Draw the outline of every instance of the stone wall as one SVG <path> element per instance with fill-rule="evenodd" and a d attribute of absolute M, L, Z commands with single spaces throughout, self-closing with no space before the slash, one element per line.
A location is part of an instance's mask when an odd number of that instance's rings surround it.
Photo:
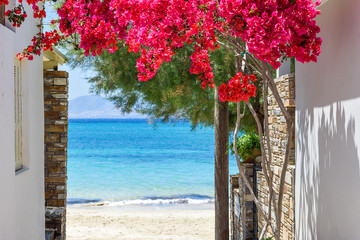
<path fill-rule="evenodd" d="M 274 175 L 274 188 L 278 193 L 282 165 L 285 152 L 287 133 L 285 119 L 272 94 L 269 94 L 268 98 L 269 106 L 269 121 L 270 139 L 273 153 L 272 168 Z M 281 239 L 285 240 L 290 239 L 294 239 L 295 229 L 294 219 L 295 215 L 294 211 L 295 201 L 295 143 L 294 145 L 295 134 L 293 134 L 293 140 L 291 146 L 290 159 L 290 163 L 287 170 L 285 180 L 284 195 L 281 221 L 283 224 L 281 228 Z M 275 80 L 281 97 L 284 101 L 285 105 L 295 119 L 295 79 L 293 74 L 282 76 Z M 259 170 L 257 178 L 258 197 L 263 206 L 264 210 L 268 212 L 268 202 L 269 190 L 265 179 L 262 172 Z M 259 224 L 258 232 L 260 235 L 264 222 L 264 221 L 258 213 Z"/>
<path fill-rule="evenodd" d="M 231 189 L 230 219 L 231 225 L 231 240 L 253 240 L 257 235 L 257 222 L 256 209 L 255 205 L 253 201 L 254 199 L 250 193 L 244 182 L 242 178 L 239 178 L 239 175 L 231 175 L 230 181 Z M 254 186 L 254 182 L 256 182 L 256 171 L 253 163 L 243 163 L 243 165 L 246 176 L 253 188 L 254 192 L 256 192 L 256 186 Z"/>
<path fill-rule="evenodd" d="M 289 166 L 286 176 L 284 191 L 282 218 L 281 239 L 284 240 L 290 239 L 294 239 L 295 229 L 295 224 L 294 220 L 295 214 L 294 210 L 295 202 L 295 190 L 294 186 L 295 176 L 295 166 L 291 165 L 293 166 Z M 258 178 L 257 182 L 258 188 L 258 200 L 263 204 L 263 208 L 267 213 L 268 209 L 268 202 L 269 190 L 265 179 L 262 172 L 258 172 Z M 265 221 L 261 217 L 259 212 L 258 215 L 258 233 L 260 233 L 264 225 Z M 279 183 L 280 169 L 275 172 L 275 182 L 274 182 L 276 192 L 278 189 Z M 274 219 L 274 214 L 272 215 L 273 219 Z"/>
<path fill-rule="evenodd" d="M 67 175 L 67 147 L 68 115 L 68 73 L 61 71 L 49 71 L 44 73 L 44 91 L 45 137 L 45 194 L 46 216 L 46 228 L 50 228 L 55 230 L 55 239 L 64 240 L 66 235 L 65 228 L 66 221 Z"/>
<path fill-rule="evenodd" d="M 240 239 L 241 234 L 240 225 L 240 211 L 241 207 L 240 206 L 239 185 L 239 175 L 230 175 L 230 232 L 231 240 L 236 240 Z"/>

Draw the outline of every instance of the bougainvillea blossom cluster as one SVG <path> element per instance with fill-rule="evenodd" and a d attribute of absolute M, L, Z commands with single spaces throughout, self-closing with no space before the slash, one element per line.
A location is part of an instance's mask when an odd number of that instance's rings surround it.
<path fill-rule="evenodd" d="M 250 97 L 254 97 L 256 93 L 256 87 L 253 83 L 257 80 L 255 75 L 244 75 L 240 72 L 238 72 L 227 84 L 225 83 L 219 86 L 218 92 L 220 101 L 229 101 L 231 102 L 248 101 Z"/>
<path fill-rule="evenodd" d="M 210 63 L 208 52 L 207 50 L 203 50 L 199 52 L 194 52 L 190 58 L 192 60 L 192 64 L 190 69 L 188 70 L 193 74 L 200 74 L 199 78 L 201 79 L 202 83 L 201 82 L 203 90 L 206 86 L 214 87 L 213 77 L 214 79 L 214 77 Z"/>
<path fill-rule="evenodd" d="M 90 2 L 85 0 L 68 0 L 59 11 L 61 31 L 67 35 L 75 33 L 79 34 L 81 38 L 80 47 L 84 48 L 86 53 L 101 54 L 105 48 L 111 51 L 116 40 L 125 40 L 129 47 L 129 51 L 141 51 L 141 57 L 137 63 L 139 81 L 145 81 L 153 77 L 163 62 L 171 61 L 171 56 L 176 54 L 178 48 L 182 48 L 186 44 L 193 44 L 194 52 L 190 58 L 192 62 L 190 72 L 199 75 L 203 88 L 207 86 L 214 87 L 212 68 L 209 58 L 209 53 L 219 47 L 216 34 L 221 33 L 222 37 L 227 36 L 240 38 L 247 43 L 248 51 L 260 60 L 268 62 L 275 68 L 279 67 L 281 57 L 294 57 L 301 62 L 315 61 L 320 52 L 321 39 L 316 36 L 320 29 L 314 19 L 319 14 L 311 0 L 275 0 L 245 0 L 241 1 L 227 0 L 218 1 L 212 0 L 144 0 L 140 1 L 132 0 L 94 0 Z M 235 85 L 230 84 L 227 89 Z"/>
<path fill-rule="evenodd" d="M 60 35 L 57 30 L 47 32 L 43 33 L 39 32 L 36 37 L 35 35 L 32 40 L 32 45 L 31 45 L 24 49 L 22 53 L 18 53 L 17 56 L 18 59 L 21 60 L 25 58 L 32 60 L 33 59 L 33 55 L 40 55 L 42 50 L 44 51 L 48 50 L 52 51 L 54 46 L 63 36 Z"/>
<path fill-rule="evenodd" d="M 142 48 L 141 57 L 137 63 L 139 80 L 145 81 L 153 77 L 163 62 L 171 61 L 171 57 L 175 54 L 178 48 L 182 48 L 186 44 L 194 43 L 194 53 L 192 58 L 192 72 L 199 74 L 203 86 L 214 86 L 212 70 L 207 52 L 215 50 L 218 45 L 216 41 L 214 23 L 214 13 L 217 7 L 216 1 L 209 0 L 193 1 L 176 0 L 166 1 L 161 0 L 129 1 L 108 0 L 102 1 L 95 0 L 90 2 L 83 0 L 78 1 L 68 0 L 58 12 L 60 17 L 60 30 L 67 36 L 76 33 L 80 35 L 80 47 L 84 49 L 86 54 L 100 54 L 107 48 L 110 52 L 117 40 L 125 40 L 129 47 L 129 51 L 137 52 Z"/>
<path fill-rule="evenodd" d="M 59 40 L 65 38 L 56 30 L 43 33 L 41 27 L 37 35 L 33 37 L 31 45 L 24 49 L 22 53 L 18 53 L 17 56 L 19 60 L 26 58 L 29 60 L 33 60 L 33 55 L 40 55 L 41 51 L 52 50 L 54 45 L 56 45 L 59 41 Z M 5 15 L 10 23 L 12 23 L 13 27 L 20 27 L 25 20 L 28 16 L 25 10 L 22 0 L 17 0 L 18 4 L 12 9 L 6 9 Z M 46 17 L 46 13 L 45 9 L 39 7 L 38 4 L 41 0 L 26 0 L 26 3 L 32 7 L 33 15 L 34 18 L 38 18 L 40 19 Z M 9 0 L 0 0 L 0 5 L 4 4 L 5 6 L 9 4 Z"/>
<path fill-rule="evenodd" d="M 314 18 L 320 14 L 312 0 L 211 0 L 66 0 L 58 10 L 59 18 L 59 28 L 65 38 L 75 34 L 80 37 L 79 47 L 84 49 L 85 54 L 100 55 L 105 50 L 112 52 L 118 50 L 118 41 L 125 41 L 130 52 L 141 52 L 141 57 L 137 60 L 138 78 L 142 81 L 146 81 L 152 78 L 164 62 L 169 62 L 179 49 L 188 44 L 193 47 L 194 52 L 190 58 L 192 62 L 190 72 L 199 75 L 203 89 L 207 86 L 214 87 L 213 75 L 209 54 L 219 47 L 218 39 L 237 38 L 246 43 L 249 52 L 261 61 L 269 62 L 275 69 L 279 67 L 282 58 L 294 57 L 301 62 L 316 61 L 320 52 L 321 38 L 316 37 L 320 30 Z M 240 76 L 236 75 L 222 90 L 227 89 L 227 99 L 248 99 L 248 97 L 241 97 L 234 92 L 230 93 L 232 89 L 238 87 L 237 80 Z M 46 14 L 36 6 L 37 0 L 27 0 L 28 4 L 33 5 L 34 17 L 42 17 Z M 50 37 L 50 43 L 60 37 Z M 249 84 L 249 90 L 253 96 L 253 89 Z M 32 53 L 28 51 L 24 57 Z M 0 0 L 1 3 L 8 0 Z"/>
<path fill-rule="evenodd" d="M 137 62 L 136 66 L 139 72 L 138 77 L 139 81 L 146 81 L 151 78 L 154 77 L 156 72 L 159 68 L 163 62 L 164 60 L 160 55 L 153 50 L 155 49 L 146 50 L 148 49 L 143 48 L 141 51 L 141 56 L 137 61 Z M 170 57 L 173 53 L 169 50 L 169 55 L 167 59 L 165 60 L 169 61 Z"/>
<path fill-rule="evenodd" d="M 24 21 L 27 16 L 27 14 L 22 5 L 20 5 L 11 10 L 7 10 L 5 13 L 5 17 L 7 17 L 10 23 L 11 22 L 13 26 L 14 27 L 20 27 L 21 25 Z"/>
<path fill-rule="evenodd" d="M 242 38 L 247 44 L 250 53 L 253 53 L 259 60 L 269 62 L 275 69 L 281 65 L 278 59 L 283 56 L 294 57 L 299 61 L 303 63 L 317 60 L 317 57 L 320 53 L 320 47 L 322 40 L 317 35 L 320 31 L 314 18 L 321 13 L 315 7 L 312 1 L 304 0 L 280 0 L 276 1 L 272 0 L 265 0 L 261 1 L 249 0 L 236 1 L 230 0 L 221 0 L 219 6 L 219 14 L 226 19 L 227 25 L 227 30 L 230 35 Z M 318 0 L 316 5 L 321 4 Z"/>
<path fill-rule="evenodd" d="M 27 16 L 26 12 L 25 12 L 23 4 L 23 0 L 17 0 L 18 3 L 19 4 L 12 9 L 7 9 L 4 16 L 8 17 L 8 21 L 15 23 L 15 25 L 13 24 L 14 27 L 20 27 L 21 23 L 24 21 Z M 26 0 L 27 4 L 31 6 L 33 10 L 33 14 L 34 18 L 39 18 L 46 17 L 46 13 L 45 9 L 40 9 L 38 5 L 39 1 L 41 0 Z M 0 7 L 3 3 L 5 6 L 9 5 L 9 0 L 0 0 Z"/>

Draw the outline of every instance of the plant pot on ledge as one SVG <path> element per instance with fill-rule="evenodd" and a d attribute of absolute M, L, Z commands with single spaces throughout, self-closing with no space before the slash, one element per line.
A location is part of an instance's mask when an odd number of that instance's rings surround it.
<path fill-rule="evenodd" d="M 236 144 L 239 156 L 242 160 L 241 162 L 244 163 L 254 163 L 257 157 L 261 155 L 260 146 L 260 142 L 259 137 L 257 134 L 253 133 L 246 133 L 244 134 L 238 138 Z M 232 154 L 234 154 L 233 147 L 233 143 L 230 145 Z"/>
<path fill-rule="evenodd" d="M 242 163 L 252 163 L 256 162 L 256 158 L 259 156 L 261 156 L 261 152 L 260 149 L 256 148 L 255 147 L 252 151 L 252 153 L 253 154 L 244 156 L 242 157 L 241 155 Z"/>

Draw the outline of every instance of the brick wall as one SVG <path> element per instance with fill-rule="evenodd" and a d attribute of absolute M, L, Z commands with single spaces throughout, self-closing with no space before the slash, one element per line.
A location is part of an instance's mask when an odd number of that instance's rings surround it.
<path fill-rule="evenodd" d="M 282 114 L 280 109 L 270 91 L 268 96 L 269 108 L 269 121 L 270 139 L 273 153 L 272 168 L 274 175 L 274 188 L 277 193 L 279 189 L 279 184 L 283 160 L 285 152 L 287 134 L 285 118 Z M 293 134 L 293 140 L 291 145 L 290 158 L 290 163 L 286 173 L 283 204 L 282 211 L 282 216 L 281 239 L 285 240 L 290 239 L 294 239 L 295 227 L 294 221 L 295 189 L 295 143 L 294 145 L 295 134 Z M 293 74 L 282 76 L 275 80 L 281 97 L 284 101 L 285 105 L 295 119 L 295 79 Z M 258 172 L 257 181 L 258 196 L 259 200 L 262 204 L 265 211 L 268 212 L 268 202 L 269 190 L 265 179 L 262 172 Z M 258 232 L 260 233 L 264 224 L 264 221 L 258 213 L 259 225 Z"/>
<path fill-rule="evenodd" d="M 50 228 L 55 230 L 55 239 L 65 239 L 66 232 L 65 231 L 67 184 L 67 141 L 68 119 L 68 73 L 61 71 L 49 71 L 44 74 L 44 89 L 45 145 L 45 194 L 46 216 L 46 228 Z"/>

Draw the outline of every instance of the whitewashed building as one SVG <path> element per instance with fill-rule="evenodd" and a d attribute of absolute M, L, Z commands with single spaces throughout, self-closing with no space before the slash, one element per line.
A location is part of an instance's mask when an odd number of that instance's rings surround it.
<path fill-rule="evenodd" d="M 360 54 L 360 1 L 354 0 L 324 0 L 320 7 L 321 15 L 317 18 L 321 31 L 320 35 L 323 39 L 322 52 L 317 63 L 296 64 L 296 158 L 295 209 L 296 239 L 302 240 L 313 239 L 359 239 L 360 209 Z"/>
<path fill-rule="evenodd" d="M 24 60 L 19 62 L 15 56 L 31 43 L 31 39 L 38 31 L 39 20 L 33 20 L 31 14 L 20 28 L 14 29 L 3 17 L 0 13 L 0 133 L 0 240 L 39 240 L 45 239 L 44 174 L 44 138 L 43 83 L 43 58 L 36 55 L 32 61 Z M 25 3 L 26 11 L 30 14 L 32 9 Z M 11 0 L 9 6 L 13 7 L 16 1 Z M 2 13 L 5 9 L 1 7 Z"/>

